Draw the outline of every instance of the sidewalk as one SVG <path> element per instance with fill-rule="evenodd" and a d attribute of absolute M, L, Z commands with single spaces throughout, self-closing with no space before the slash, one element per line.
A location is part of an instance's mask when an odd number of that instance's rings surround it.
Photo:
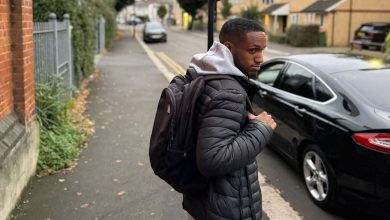
<path fill-rule="evenodd" d="M 164 76 L 160 73 L 136 40 L 127 33 L 110 52 L 101 58 L 98 66 L 101 71 L 100 78 L 90 84 L 91 91 L 88 101 L 88 113 L 95 122 L 95 132 L 88 142 L 88 148 L 84 149 L 80 156 L 77 166 L 68 174 L 59 174 L 41 178 L 35 177 L 24 192 L 19 208 L 14 211 L 12 219 L 25 220 L 92 220 L 97 219 L 124 220 L 159 219 L 163 220 L 172 219 L 187 219 L 185 212 L 181 208 L 181 195 L 175 192 L 166 184 L 153 174 L 149 164 L 148 152 L 149 138 L 156 108 L 158 99 L 162 90 L 168 83 Z"/>

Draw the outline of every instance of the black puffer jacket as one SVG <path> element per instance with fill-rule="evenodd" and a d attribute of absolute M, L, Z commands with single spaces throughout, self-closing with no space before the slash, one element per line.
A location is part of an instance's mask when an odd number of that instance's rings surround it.
<path fill-rule="evenodd" d="M 196 155 L 198 169 L 203 175 L 212 178 L 207 191 L 194 195 L 184 195 L 183 206 L 196 220 L 237 220 L 262 219 L 261 193 L 258 180 L 256 157 L 265 146 L 272 134 L 272 128 L 258 121 L 248 121 L 247 116 L 248 107 L 246 103 L 247 96 L 251 97 L 254 90 L 247 78 L 235 76 L 236 80 L 227 79 L 207 81 L 204 92 L 199 101 L 198 132 Z"/>

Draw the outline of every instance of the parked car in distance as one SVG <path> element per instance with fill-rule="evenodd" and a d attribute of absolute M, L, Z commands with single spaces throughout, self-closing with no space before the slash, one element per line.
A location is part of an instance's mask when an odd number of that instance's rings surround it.
<path fill-rule="evenodd" d="M 280 154 L 298 170 L 300 171 L 311 199 L 319 206 L 326 209 L 333 209 L 341 198 L 354 199 L 350 201 L 370 201 L 389 205 L 390 195 L 390 66 L 348 55 L 338 54 L 312 54 L 308 55 L 297 55 L 281 58 L 274 58 L 262 64 L 258 77 L 254 82 L 261 88 L 254 97 L 253 104 L 254 110 L 258 113 L 265 111 L 272 115 L 278 125 L 270 142 L 270 147 Z"/>
<path fill-rule="evenodd" d="M 143 38 L 144 42 L 150 42 L 154 41 L 167 42 L 167 35 L 166 31 L 161 24 L 162 23 L 156 22 L 147 22 L 144 27 L 143 32 Z"/>
<path fill-rule="evenodd" d="M 142 22 L 141 19 L 140 19 L 136 17 L 132 18 L 130 18 L 127 22 L 128 25 L 132 25 L 131 26 L 140 24 Z"/>
<path fill-rule="evenodd" d="M 382 22 L 378 22 L 374 23 L 366 23 L 361 25 L 355 32 L 353 41 L 351 43 L 351 47 L 359 46 L 360 48 L 367 49 L 371 48 L 371 47 L 384 51 L 385 45 L 385 41 L 386 37 L 389 32 L 390 28 L 390 23 Z"/>

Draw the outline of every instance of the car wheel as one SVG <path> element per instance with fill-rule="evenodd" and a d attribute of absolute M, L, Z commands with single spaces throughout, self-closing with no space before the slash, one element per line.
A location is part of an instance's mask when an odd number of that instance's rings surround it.
<path fill-rule="evenodd" d="M 336 185 L 334 179 L 334 173 L 321 150 L 317 146 L 313 145 L 309 145 L 304 151 L 303 153 L 301 165 L 302 165 L 302 172 L 306 187 L 312 200 L 320 207 L 329 210 L 333 210 L 336 205 L 335 203 Z"/>

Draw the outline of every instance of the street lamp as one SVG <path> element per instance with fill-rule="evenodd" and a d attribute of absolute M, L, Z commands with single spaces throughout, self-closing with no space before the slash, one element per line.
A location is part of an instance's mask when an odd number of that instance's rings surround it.
<path fill-rule="evenodd" d="M 214 29 L 214 19 L 216 4 L 216 0 L 209 0 L 208 9 L 208 47 L 207 47 L 209 50 L 212 45 L 214 40 L 213 38 L 215 36 L 213 35 Z"/>

